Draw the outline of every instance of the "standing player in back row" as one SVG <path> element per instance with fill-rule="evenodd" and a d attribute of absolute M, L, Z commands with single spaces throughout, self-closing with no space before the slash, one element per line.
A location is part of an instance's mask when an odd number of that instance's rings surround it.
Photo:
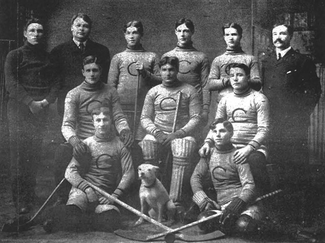
<path fill-rule="evenodd" d="M 199 51 L 193 47 L 192 37 L 194 33 L 194 24 L 190 19 L 182 18 L 175 23 L 175 33 L 178 39 L 177 46 L 172 50 L 164 54 L 163 57 L 167 56 L 169 57 L 174 56 L 179 59 L 179 71 L 177 77 L 179 81 L 187 83 L 195 87 L 199 95 L 200 100 L 202 104 L 202 112 L 201 116 L 203 125 L 205 125 L 208 120 L 210 101 L 210 93 L 207 86 L 208 77 L 210 68 L 209 61 L 205 53 Z"/>
<path fill-rule="evenodd" d="M 123 111 L 127 115 L 130 126 L 135 135 L 135 140 L 139 142 L 143 139 L 145 133 L 140 124 L 140 116 L 145 96 L 150 88 L 160 83 L 161 83 L 158 64 L 159 60 L 157 54 L 147 51 L 142 47 L 141 40 L 144 33 L 143 24 L 139 21 L 134 20 L 125 24 L 123 31 L 127 43 L 127 47 L 124 51 L 114 55 L 110 66 L 110 70 L 108 79 L 108 83 L 117 89 Z M 139 158 L 141 151 L 136 141 L 133 146 L 132 153 L 135 164 L 143 160 Z"/>
<path fill-rule="evenodd" d="M 233 89 L 230 83 L 230 79 L 229 75 L 226 71 L 228 65 L 232 63 L 240 63 L 244 64 L 249 67 L 250 71 L 250 84 L 253 89 L 257 90 L 261 90 L 261 81 L 259 73 L 258 61 L 254 56 L 247 54 L 242 50 L 241 45 L 241 41 L 243 32 L 242 28 L 239 24 L 235 23 L 226 23 L 222 28 L 224 39 L 227 46 L 225 53 L 215 58 L 212 63 L 208 81 L 210 91 L 218 91 L 217 105 L 223 97 L 227 94 L 232 92 Z M 216 107 L 211 110 L 217 110 L 217 107 Z M 214 114 L 212 114 L 214 118 Z"/>

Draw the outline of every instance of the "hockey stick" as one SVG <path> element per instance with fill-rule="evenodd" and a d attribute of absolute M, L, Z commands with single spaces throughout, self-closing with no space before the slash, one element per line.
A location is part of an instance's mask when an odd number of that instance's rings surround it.
<path fill-rule="evenodd" d="M 96 186 L 91 183 L 87 182 L 90 187 L 91 187 L 105 197 L 113 201 L 128 210 L 143 218 L 149 222 L 165 230 L 168 232 L 172 231 L 173 229 L 168 227 L 157 221 L 146 215 L 134 208 L 120 200 L 112 196 L 108 193 L 102 189 Z M 182 240 L 186 242 L 195 242 L 205 240 L 207 239 L 207 237 L 201 236 L 193 236 L 181 234 L 176 234 L 175 238 Z M 122 231 L 119 230 L 115 231 L 116 234 L 129 239 L 143 241 L 149 241 L 145 238 L 141 236 L 140 238 L 136 238 L 136 236 L 134 232 Z M 212 234 L 208 235 L 209 239 L 214 239 L 218 237 L 220 237 L 224 235 L 223 233 L 214 232 L 214 234 Z"/>
<path fill-rule="evenodd" d="M 135 138 L 137 130 L 137 126 L 136 128 L 137 122 L 138 105 L 139 93 L 139 89 L 141 78 L 141 74 L 138 70 L 137 77 L 136 93 L 135 100 L 134 114 L 133 127 L 133 134 L 134 138 Z"/>
<path fill-rule="evenodd" d="M 182 92 L 180 91 L 178 95 L 178 97 L 176 103 L 175 113 L 173 122 L 172 133 L 174 133 L 176 131 L 177 119 L 181 102 L 182 96 Z M 165 177 L 167 175 L 168 167 L 171 155 L 171 151 L 169 149 L 166 157 L 164 167 L 165 165 L 164 174 L 163 172 L 163 177 Z M 163 180 L 164 184 L 166 180 Z"/>
<path fill-rule="evenodd" d="M 217 213 L 210 216 L 201 219 L 183 226 L 173 229 L 172 230 L 168 232 L 168 231 L 158 234 L 147 237 L 147 241 L 152 240 L 165 236 L 169 238 L 169 242 L 175 242 L 171 240 L 173 236 L 170 234 L 172 234 L 179 231 L 202 223 L 215 218 L 219 217 L 222 213 L 222 211 L 220 210 L 213 210 Z M 254 202 L 255 203 L 264 199 L 272 196 L 281 192 L 283 191 L 280 189 L 269 193 L 257 198 Z"/>
<path fill-rule="evenodd" d="M 62 183 L 67 179 L 63 178 L 58 185 L 57 185 L 49 196 L 46 200 L 38 210 L 32 217 L 32 218 L 20 225 L 19 223 L 20 219 L 16 219 L 9 223 L 5 223 L 3 226 L 1 231 L 4 232 L 17 232 L 29 230 L 33 225 L 34 227 L 34 222 L 33 222 L 36 218 L 43 210 L 48 203 L 52 198 L 53 196 L 58 190 L 62 184 Z M 20 220 L 23 221 L 25 220 Z"/>

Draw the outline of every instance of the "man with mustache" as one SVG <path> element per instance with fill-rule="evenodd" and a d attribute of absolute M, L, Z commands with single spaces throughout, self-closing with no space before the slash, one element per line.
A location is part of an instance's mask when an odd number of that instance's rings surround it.
<path fill-rule="evenodd" d="M 284 24 L 274 25 L 272 32 L 273 43 L 275 47 L 274 51 L 266 55 L 262 62 L 263 91 L 269 100 L 270 106 L 270 122 L 269 155 L 269 162 L 279 164 L 285 172 L 286 182 L 296 182 L 296 179 L 305 173 L 306 165 L 308 165 L 308 128 L 310 121 L 310 116 L 319 99 L 321 92 L 321 88 L 319 79 L 316 74 L 315 65 L 310 59 L 294 50 L 290 45 L 293 34 L 293 28 Z"/>

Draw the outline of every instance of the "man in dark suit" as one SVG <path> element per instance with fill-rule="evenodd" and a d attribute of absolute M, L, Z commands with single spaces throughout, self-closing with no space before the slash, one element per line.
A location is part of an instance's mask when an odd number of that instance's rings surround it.
<path fill-rule="evenodd" d="M 83 59 L 88 56 L 96 56 L 97 60 L 96 61 L 101 67 L 101 81 L 107 83 L 108 72 L 110 63 L 110 54 L 108 48 L 89 39 L 92 25 L 91 19 L 85 13 L 78 13 L 71 18 L 71 27 L 72 37 L 70 40 L 59 45 L 50 52 L 51 60 L 55 66 L 57 75 L 59 75 L 60 87 L 57 103 L 57 110 L 62 122 L 65 99 L 68 92 L 82 83 L 85 79 L 82 73 L 83 65 Z M 72 150 L 68 143 L 61 143 L 58 147 L 55 153 L 55 179 L 57 184 L 63 177 L 65 171 L 60 167 L 68 165 L 72 155 Z M 67 199 L 69 190 L 71 186 L 67 181 L 61 187 L 61 189 L 58 193 L 58 199 L 56 203 L 57 204 L 65 203 Z"/>
<path fill-rule="evenodd" d="M 280 25 L 275 25 L 272 31 L 272 37 L 275 50 L 265 56 L 262 62 L 263 90 L 270 103 L 270 119 L 271 121 L 269 143 L 269 161 L 279 165 L 284 169 L 286 178 L 293 182 L 302 174 L 306 165 L 308 165 L 308 127 L 310 123 L 310 116 L 314 109 L 319 99 L 321 92 L 321 88 L 319 79 L 316 74 L 316 69 L 314 63 L 310 59 L 294 50 L 290 45 L 293 34 L 293 29 L 289 26 L 282 24 Z"/>
<path fill-rule="evenodd" d="M 92 21 L 85 13 L 78 13 L 72 17 L 71 22 L 72 39 L 57 46 L 51 52 L 51 61 L 55 64 L 61 83 L 61 88 L 58 97 L 57 108 L 59 114 L 62 118 L 64 109 L 64 102 L 66 94 L 72 89 L 82 83 L 84 79 L 81 72 L 83 59 L 87 56 L 92 55 L 98 57 L 102 70 L 101 80 L 106 83 L 107 81 L 108 73 L 110 62 L 110 54 L 108 48 L 89 39 L 90 31 L 91 33 Z"/>

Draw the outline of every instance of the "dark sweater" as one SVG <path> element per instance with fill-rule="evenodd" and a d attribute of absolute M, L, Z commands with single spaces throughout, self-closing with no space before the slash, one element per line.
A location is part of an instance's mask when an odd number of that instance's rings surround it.
<path fill-rule="evenodd" d="M 8 53 L 5 63 L 5 81 L 6 89 L 9 93 L 9 97 L 14 99 L 27 105 L 34 100 L 38 101 L 45 99 L 50 103 L 54 102 L 57 96 L 59 85 L 57 81 L 54 77 L 54 72 L 53 65 L 50 64 L 49 54 L 39 45 L 32 45 L 27 42 L 23 46 Z"/>
<path fill-rule="evenodd" d="M 106 83 L 107 79 L 110 62 L 110 54 L 108 48 L 98 43 L 92 41 L 88 39 L 86 44 L 84 53 L 79 49 L 72 39 L 59 45 L 52 50 L 50 54 L 51 56 L 51 60 L 55 65 L 57 73 L 60 79 L 60 91 L 58 97 L 58 108 L 59 114 L 63 114 L 64 108 L 64 100 L 67 93 L 72 89 L 81 84 L 84 79 L 82 72 L 82 64 L 84 57 L 91 55 L 97 56 L 102 67 L 102 71 L 101 80 Z"/>

